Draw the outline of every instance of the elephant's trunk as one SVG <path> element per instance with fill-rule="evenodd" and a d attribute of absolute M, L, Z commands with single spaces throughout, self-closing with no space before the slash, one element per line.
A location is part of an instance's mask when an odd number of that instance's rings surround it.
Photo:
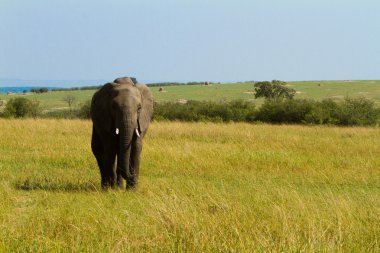
<path fill-rule="evenodd" d="M 132 122 L 130 117 L 122 117 L 124 118 L 120 121 L 119 130 L 119 151 L 117 157 L 117 169 L 118 171 L 125 180 L 130 180 L 133 176 L 133 170 L 131 170 L 130 160 L 131 152 L 132 141 L 134 130 Z"/>

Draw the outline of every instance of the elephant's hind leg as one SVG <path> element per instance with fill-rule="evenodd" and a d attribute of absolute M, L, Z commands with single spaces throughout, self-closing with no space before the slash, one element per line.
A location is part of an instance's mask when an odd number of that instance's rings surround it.
<path fill-rule="evenodd" d="M 102 143 L 99 137 L 94 128 L 93 127 L 92 136 L 91 146 L 93 154 L 96 158 L 100 172 L 101 176 L 102 187 L 103 187 L 103 183 L 104 181 L 105 175 L 103 167 L 103 156 L 104 148 Z"/>

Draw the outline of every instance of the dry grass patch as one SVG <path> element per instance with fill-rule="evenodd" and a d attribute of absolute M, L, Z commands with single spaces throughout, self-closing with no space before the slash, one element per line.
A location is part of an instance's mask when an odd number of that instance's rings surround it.
<path fill-rule="evenodd" d="M 75 120 L 0 120 L 0 251 L 39 252 L 54 251 L 133 252 L 246 252 L 281 251 L 285 252 L 306 251 L 374 252 L 379 251 L 380 227 L 380 130 L 376 128 L 351 128 L 261 125 L 243 124 L 180 123 L 170 122 L 153 123 L 145 141 L 141 168 L 140 187 L 137 192 L 111 191 L 103 193 L 100 189 L 100 178 L 96 164 L 90 150 L 91 122 Z"/>

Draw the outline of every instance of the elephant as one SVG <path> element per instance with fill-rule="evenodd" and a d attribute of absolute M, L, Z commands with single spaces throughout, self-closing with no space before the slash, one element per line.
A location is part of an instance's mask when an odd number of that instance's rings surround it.
<path fill-rule="evenodd" d="M 132 79 L 128 77 L 122 77 L 104 85 L 94 94 L 91 102 L 90 113 L 93 124 L 91 145 L 92 151 L 97 161 L 101 176 L 101 185 L 103 189 L 114 188 L 124 188 L 124 180 L 126 180 L 126 189 L 137 189 L 140 163 L 140 156 L 142 149 L 142 141 L 148 130 L 152 116 L 153 110 L 153 98 L 149 88 L 145 85 L 138 84 Z M 115 162 L 117 156 L 117 165 L 115 171 Z"/>

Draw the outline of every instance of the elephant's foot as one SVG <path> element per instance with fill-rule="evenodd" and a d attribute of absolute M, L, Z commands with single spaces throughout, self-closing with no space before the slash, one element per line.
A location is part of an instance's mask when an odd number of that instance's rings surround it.
<path fill-rule="evenodd" d="M 116 186 L 116 181 L 114 177 L 108 177 L 110 178 L 106 178 L 102 179 L 101 184 L 101 186 L 103 190 L 107 190 L 111 188 L 114 189 Z"/>
<path fill-rule="evenodd" d="M 116 188 L 117 189 L 123 190 L 124 188 L 124 179 L 119 175 L 118 174 Z"/>
<path fill-rule="evenodd" d="M 126 188 L 127 189 L 125 190 L 130 191 L 128 190 L 137 191 L 137 184 L 135 185 L 128 185 L 127 183 Z"/>
<path fill-rule="evenodd" d="M 126 189 L 127 190 L 137 190 L 138 184 L 136 179 L 131 179 L 133 180 L 127 180 Z"/>
<path fill-rule="evenodd" d="M 101 183 L 101 187 L 103 191 L 108 191 L 110 187 L 110 185 L 108 184 Z"/>

